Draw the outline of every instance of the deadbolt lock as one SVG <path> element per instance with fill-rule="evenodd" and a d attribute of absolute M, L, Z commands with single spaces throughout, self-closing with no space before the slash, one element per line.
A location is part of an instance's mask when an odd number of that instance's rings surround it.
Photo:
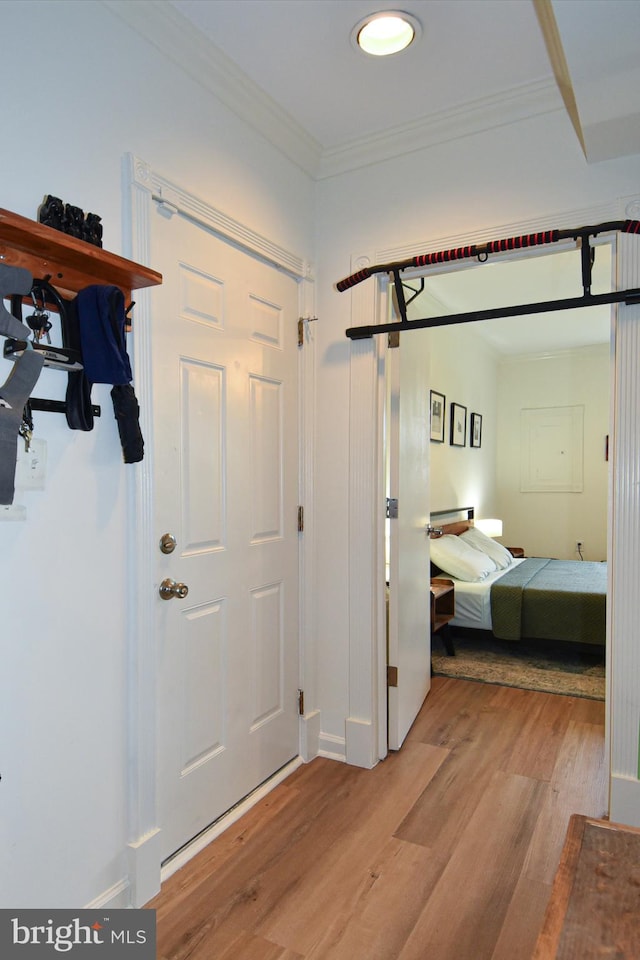
<path fill-rule="evenodd" d="M 160 540 L 160 551 L 164 554 L 171 554 L 175 550 L 177 543 L 176 539 L 173 535 L 169 533 L 165 533 Z"/>

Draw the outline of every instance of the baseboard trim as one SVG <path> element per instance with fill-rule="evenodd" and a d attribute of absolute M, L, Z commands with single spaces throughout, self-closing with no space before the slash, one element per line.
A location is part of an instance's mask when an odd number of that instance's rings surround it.
<path fill-rule="evenodd" d="M 346 762 L 346 746 L 344 737 L 340 737 L 326 733 L 320 732 L 318 746 L 318 756 L 340 762 Z"/>
<path fill-rule="evenodd" d="M 85 905 L 84 909 L 125 909 L 130 907 L 130 883 L 128 878 L 124 878 Z"/>
<path fill-rule="evenodd" d="M 611 778 L 611 789 L 609 819 L 613 822 L 640 828 L 640 780 L 621 776 L 613 774 Z"/>
<path fill-rule="evenodd" d="M 369 721 L 357 720 L 349 717 L 346 722 L 346 757 L 348 764 L 370 769 L 378 762 L 374 725 Z"/>
<path fill-rule="evenodd" d="M 300 718 L 300 754 L 304 762 L 308 762 L 318 755 L 321 730 L 320 729 L 320 710 L 314 710 Z"/>
<path fill-rule="evenodd" d="M 161 882 L 164 882 L 237 821 L 297 769 L 304 762 L 302 757 L 298 756 L 289 762 L 226 814 L 224 815 L 190 843 L 183 848 L 161 867 Z"/>
<path fill-rule="evenodd" d="M 150 831 L 135 841 L 129 842 L 128 847 L 130 887 L 130 906 L 138 908 L 149 902 L 160 890 L 161 879 L 160 874 L 161 850 L 161 830 L 157 828 Z"/>

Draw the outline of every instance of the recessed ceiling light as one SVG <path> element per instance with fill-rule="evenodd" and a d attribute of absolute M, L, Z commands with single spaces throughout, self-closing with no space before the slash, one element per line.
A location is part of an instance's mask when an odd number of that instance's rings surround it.
<path fill-rule="evenodd" d="M 374 13 L 358 23 L 352 32 L 352 41 L 356 47 L 373 56 L 387 56 L 401 51 L 408 47 L 416 37 L 420 35 L 420 25 L 416 18 L 404 12 L 392 11 Z"/>

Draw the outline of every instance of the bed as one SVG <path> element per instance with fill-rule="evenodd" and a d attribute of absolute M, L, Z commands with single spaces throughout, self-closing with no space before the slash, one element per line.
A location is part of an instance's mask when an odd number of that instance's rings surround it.
<path fill-rule="evenodd" d="M 452 629 L 457 627 L 491 631 L 496 638 L 511 641 L 530 639 L 571 642 L 604 646 L 606 635 L 606 610 L 607 564 L 587 561 L 564 561 L 547 558 L 516 558 L 504 547 L 474 529 L 472 509 L 464 508 L 471 516 L 462 521 L 441 525 L 431 533 L 432 575 L 449 577 L 455 584 L 455 616 L 450 623 Z M 475 549 L 475 557 L 468 553 Z"/>

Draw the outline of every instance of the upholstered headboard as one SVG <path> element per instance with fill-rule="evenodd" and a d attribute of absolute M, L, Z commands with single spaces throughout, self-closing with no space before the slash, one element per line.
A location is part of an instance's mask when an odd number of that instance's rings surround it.
<path fill-rule="evenodd" d="M 463 508 L 454 508 L 445 510 L 435 511 L 430 514 L 430 521 L 433 531 L 429 537 L 436 537 L 445 534 L 458 535 L 473 526 L 475 507 L 465 507 Z M 462 518 L 445 523 L 438 522 L 440 518 L 451 518 L 457 515 L 462 515 Z"/>

